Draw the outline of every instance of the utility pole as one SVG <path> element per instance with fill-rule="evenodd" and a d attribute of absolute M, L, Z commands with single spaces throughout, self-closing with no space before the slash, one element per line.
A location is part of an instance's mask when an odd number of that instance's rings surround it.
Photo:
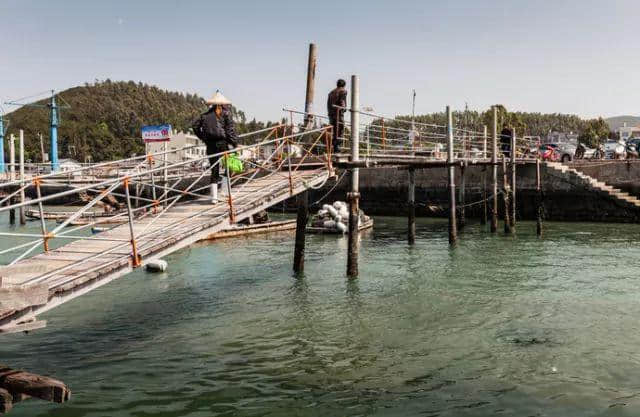
<path fill-rule="evenodd" d="M 55 98 L 55 93 L 52 89 L 51 104 L 50 103 L 51 110 L 50 129 L 51 135 L 50 139 L 51 141 L 50 152 L 51 168 L 52 172 L 56 172 L 59 170 L 58 153 L 57 129 L 58 125 L 58 109 Z"/>

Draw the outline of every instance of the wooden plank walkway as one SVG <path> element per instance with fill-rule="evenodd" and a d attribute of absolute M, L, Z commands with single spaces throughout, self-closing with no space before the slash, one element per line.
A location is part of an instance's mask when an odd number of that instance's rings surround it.
<path fill-rule="evenodd" d="M 46 295 L 46 301 L 32 294 L 30 303 L 8 309 L 0 296 L 0 333 L 20 331 L 42 327 L 47 323 L 37 320 L 37 315 L 105 284 L 133 270 L 134 266 L 130 241 L 130 232 L 128 223 L 93 236 L 103 240 L 79 239 L 54 250 L 21 260 L 14 265 L 15 273 L 0 278 L 0 291 L 11 289 L 28 293 L 25 297 L 29 299 L 29 291 Z M 227 195 L 222 189 L 219 202 L 215 205 L 205 201 L 188 201 L 174 206 L 161 215 L 148 215 L 134 221 L 134 230 L 138 251 L 142 264 L 165 256 L 226 228 L 232 224 Z M 278 172 L 253 180 L 249 183 L 236 185 L 232 188 L 234 221 L 239 221 L 312 187 L 318 187 L 327 180 L 329 173 L 325 168 L 296 171 L 290 188 L 289 172 Z"/>

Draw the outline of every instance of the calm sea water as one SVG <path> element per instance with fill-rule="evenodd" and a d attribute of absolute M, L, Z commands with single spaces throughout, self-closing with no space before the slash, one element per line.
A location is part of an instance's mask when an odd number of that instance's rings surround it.
<path fill-rule="evenodd" d="M 405 241 L 406 219 L 376 218 L 375 230 L 362 236 L 359 280 L 345 280 L 346 237 L 312 236 L 307 239 L 306 275 L 300 280 L 292 276 L 293 235 L 286 233 L 199 244 L 169 256 L 169 272 L 157 275 L 138 271 L 45 314 L 49 327 L 40 331 L 0 337 L 0 362 L 63 379 L 73 389 L 72 401 L 61 406 L 33 400 L 16 405 L 12 416 L 366 416 L 637 416 L 640 412 L 640 225 L 545 223 L 545 239 L 536 239 L 534 223 L 519 222 L 517 237 L 493 236 L 475 224 L 462 231 L 457 249 L 448 248 L 446 221 L 420 219 L 416 246 L 409 248 Z"/>

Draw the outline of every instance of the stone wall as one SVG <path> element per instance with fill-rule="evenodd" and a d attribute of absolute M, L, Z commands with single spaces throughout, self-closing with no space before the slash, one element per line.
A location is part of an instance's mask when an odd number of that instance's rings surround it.
<path fill-rule="evenodd" d="M 603 192 L 595 190 L 574 174 L 564 172 L 542 165 L 541 171 L 546 218 L 550 220 L 579 221 L 637 222 L 640 218 L 639 210 L 620 201 Z M 408 171 L 392 168 L 360 169 L 360 206 L 369 215 L 392 215 L 405 216 L 407 212 Z M 447 168 L 432 168 L 416 171 L 416 215 L 421 216 L 433 216 L 444 217 L 448 214 Z M 535 164 L 517 166 L 516 184 L 517 218 L 535 220 L 536 207 Z M 467 205 L 480 202 L 482 198 L 483 180 L 483 167 L 467 167 L 465 172 L 467 196 L 466 201 Z M 336 188 L 329 192 L 336 182 L 329 182 L 323 189 L 311 191 L 310 200 L 311 204 L 329 193 L 323 201 L 345 200 L 349 185 L 349 175 L 346 174 Z M 466 207 L 466 217 L 479 217 L 484 206 L 480 203 Z M 491 193 L 491 167 L 486 167 L 487 194 Z M 621 163 L 611 177 L 624 174 L 626 168 Z M 500 191 L 503 179 L 502 168 L 498 167 L 498 187 Z M 456 186 L 460 185 L 460 170 L 456 169 Z M 499 212 L 503 209 L 502 197 L 499 196 Z M 621 178 L 625 181 L 634 182 L 630 176 Z M 633 169 L 640 169 L 640 165 L 635 165 Z"/>

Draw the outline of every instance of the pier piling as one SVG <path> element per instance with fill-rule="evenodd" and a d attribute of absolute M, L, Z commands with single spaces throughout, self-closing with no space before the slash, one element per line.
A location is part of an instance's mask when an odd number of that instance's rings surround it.
<path fill-rule="evenodd" d="M 460 179 L 459 200 L 460 204 L 459 211 L 459 229 L 463 229 L 466 224 L 466 215 L 465 211 L 466 199 L 466 179 L 465 174 L 466 166 L 466 162 L 463 162 L 460 168 Z"/>
<path fill-rule="evenodd" d="M 305 191 L 297 195 L 297 216 L 295 240 L 294 259 L 293 269 L 296 274 L 302 273 L 304 269 L 305 239 L 305 233 L 308 220 L 308 192 Z"/>
<path fill-rule="evenodd" d="M 510 204 L 511 211 L 510 222 L 511 232 L 515 234 L 516 216 L 516 156 L 517 158 L 516 149 L 516 132 L 515 127 L 512 131 L 511 144 L 511 162 L 510 166 L 511 170 L 511 175 Z"/>
<path fill-rule="evenodd" d="M 15 180 L 16 175 L 15 174 L 15 167 L 16 163 L 15 158 L 15 138 L 12 133 L 10 136 L 10 179 L 11 181 Z M 9 223 L 14 226 L 15 223 L 15 209 L 9 209 Z M 9 204 L 15 203 L 15 198 L 11 198 L 9 201 Z"/>
<path fill-rule="evenodd" d="M 540 165 L 540 160 L 538 157 L 536 160 L 536 223 L 536 232 L 538 237 L 542 237 L 542 216 L 543 212 L 542 201 L 541 176 Z"/>
<path fill-rule="evenodd" d="M 351 191 L 348 195 L 349 208 L 348 243 L 347 276 L 353 278 L 358 277 L 359 233 L 359 168 L 352 168 L 351 173 Z M 359 159 L 359 81 L 357 75 L 352 75 L 351 80 L 351 155 L 351 161 L 356 163 Z"/>
<path fill-rule="evenodd" d="M 480 225 L 486 225 L 487 221 L 487 192 L 486 175 L 487 167 L 483 165 L 481 174 L 482 188 L 481 192 L 482 196 L 482 210 L 480 218 Z M 487 155 L 487 126 L 483 124 L 483 159 L 486 159 Z"/>
<path fill-rule="evenodd" d="M 21 188 L 24 187 L 25 174 L 24 157 L 24 132 L 23 129 L 19 130 L 19 164 L 20 186 Z M 25 210 L 25 206 L 19 206 L 19 215 L 20 225 L 26 225 Z M 25 199 L 25 193 L 23 188 L 20 192 L 20 204 L 24 203 Z"/>
<path fill-rule="evenodd" d="M 408 172 L 409 172 L 408 199 L 408 243 L 411 245 L 415 244 L 415 236 L 416 232 L 415 219 L 415 170 L 411 167 Z"/>
<path fill-rule="evenodd" d="M 453 124 L 450 106 L 446 106 L 447 120 L 447 137 L 448 141 L 447 150 L 448 178 L 449 204 L 449 245 L 455 245 L 457 238 L 456 209 L 455 177 L 454 157 L 453 140 Z"/>
<path fill-rule="evenodd" d="M 510 217 L 510 205 L 509 201 L 510 191 L 508 180 L 506 156 L 503 153 L 502 158 L 503 184 L 503 191 L 504 213 L 504 231 L 506 234 L 510 234 L 512 230 L 510 224 L 511 226 Z"/>
<path fill-rule="evenodd" d="M 492 186 L 493 200 L 491 218 L 491 224 L 490 229 L 492 233 L 496 233 L 498 224 L 498 197 L 497 160 L 497 106 L 492 106 L 493 113 L 492 140 Z"/>
<path fill-rule="evenodd" d="M 305 115 L 304 124 L 305 128 L 310 128 L 313 121 L 313 105 L 315 86 L 315 79 L 317 56 L 317 49 L 315 43 L 309 43 L 309 50 L 307 74 L 306 92 L 305 103 Z"/>

